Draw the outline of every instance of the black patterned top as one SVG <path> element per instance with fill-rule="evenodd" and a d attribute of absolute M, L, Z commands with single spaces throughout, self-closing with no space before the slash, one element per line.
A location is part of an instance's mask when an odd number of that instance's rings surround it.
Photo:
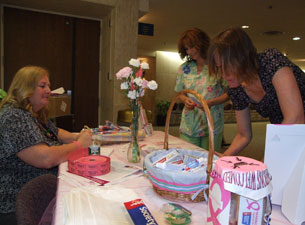
<path fill-rule="evenodd" d="M 272 79 L 275 73 L 280 69 L 287 66 L 291 68 L 296 78 L 299 87 L 303 102 L 304 111 L 305 113 L 305 74 L 299 67 L 294 64 L 286 57 L 276 49 L 267 49 L 258 55 L 259 75 L 261 82 L 266 94 L 260 102 L 256 103 L 250 99 L 244 90 L 242 86 L 235 88 L 229 88 L 228 93 L 232 101 L 235 110 L 243 110 L 251 104 L 256 111 L 263 117 L 269 117 L 270 122 L 273 124 L 279 124 L 283 122 L 283 117 L 277 96 L 276 91 L 272 83 Z"/>
<path fill-rule="evenodd" d="M 57 167 L 50 169 L 42 169 L 31 166 L 18 158 L 16 154 L 20 151 L 26 148 L 40 143 L 44 143 L 50 146 L 53 145 L 58 145 L 62 144 L 57 138 L 58 130 L 50 120 L 43 128 L 38 121 L 30 112 L 20 109 L 15 108 L 9 105 L 6 105 L 0 112 L 0 213 L 6 213 L 15 211 L 15 206 L 16 196 L 21 187 L 30 180 L 40 175 L 49 173 L 57 175 Z"/>

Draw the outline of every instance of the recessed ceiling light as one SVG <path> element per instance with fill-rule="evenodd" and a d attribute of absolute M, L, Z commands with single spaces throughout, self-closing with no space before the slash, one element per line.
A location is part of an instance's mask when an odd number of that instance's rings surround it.
<path fill-rule="evenodd" d="M 293 37 L 292 40 L 300 40 L 302 38 L 298 37 Z"/>
<path fill-rule="evenodd" d="M 242 26 L 241 27 L 241 28 L 246 29 L 250 28 L 249 27 L 248 25 L 244 25 Z"/>

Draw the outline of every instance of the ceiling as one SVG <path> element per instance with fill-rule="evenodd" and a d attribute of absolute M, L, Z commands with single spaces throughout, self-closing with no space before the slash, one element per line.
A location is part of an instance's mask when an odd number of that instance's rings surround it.
<path fill-rule="evenodd" d="M 250 25 L 248 32 L 259 52 L 268 47 L 274 47 L 287 54 L 290 59 L 305 70 L 305 0 L 149 0 L 149 12 L 139 19 L 140 22 L 154 24 L 154 36 L 150 36 L 138 35 L 138 49 L 152 52 L 157 50 L 177 52 L 177 40 L 181 33 L 187 29 L 194 27 L 200 28 L 206 32 L 212 37 L 221 31 L 232 26 Z M 102 18 L 112 8 L 93 2 L 98 2 L 98 0 L 81 0 L 79 1 L 71 0 L 0 0 L 0 3 L 30 8 L 64 13 L 94 18 Z M 302 40 L 294 41 L 291 39 L 295 36 L 300 36 Z M 266 35 L 265 32 L 276 33 L 278 30 L 281 34 Z"/>
<path fill-rule="evenodd" d="M 305 0 L 209 0 L 149 0 L 149 12 L 139 19 L 140 22 L 154 24 L 154 36 L 149 36 L 139 35 L 139 49 L 143 50 L 152 51 L 160 50 L 163 51 L 173 51 L 177 52 L 177 42 L 181 33 L 189 28 L 196 27 L 200 28 L 206 32 L 212 37 L 223 30 L 229 27 L 247 25 L 251 27 L 246 30 L 252 39 L 258 51 L 271 47 L 277 48 L 284 53 L 295 63 L 300 66 L 305 70 Z M 296 36 L 302 37 L 297 42 L 291 39 Z"/>

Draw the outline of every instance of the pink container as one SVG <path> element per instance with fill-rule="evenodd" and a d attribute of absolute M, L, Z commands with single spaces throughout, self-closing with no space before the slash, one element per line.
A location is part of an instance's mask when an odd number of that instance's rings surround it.
<path fill-rule="evenodd" d="M 222 157 L 216 161 L 214 169 L 211 174 L 209 190 L 208 212 L 207 223 L 209 225 L 254 225 L 269 224 L 271 211 L 270 193 L 272 192 L 271 177 L 268 172 L 267 168 L 264 163 L 250 158 L 239 156 L 230 156 L 226 157 Z"/>

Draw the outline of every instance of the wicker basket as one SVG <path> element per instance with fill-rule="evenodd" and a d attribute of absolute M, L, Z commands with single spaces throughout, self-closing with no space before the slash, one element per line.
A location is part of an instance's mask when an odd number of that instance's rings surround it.
<path fill-rule="evenodd" d="M 193 90 L 183 90 L 176 95 L 171 102 L 167 114 L 165 127 L 164 148 L 166 150 L 159 150 L 162 151 L 168 150 L 168 135 L 170 120 L 171 113 L 174 105 L 181 95 L 184 95 L 188 93 L 192 94 L 196 97 L 203 107 L 207 117 L 209 129 L 209 152 L 205 153 L 208 160 L 206 170 L 206 177 L 205 184 L 208 185 L 210 178 L 210 174 L 212 170 L 213 163 L 214 147 L 214 135 L 210 135 L 214 133 L 214 126 L 213 122 L 208 105 L 207 104 L 200 94 Z M 166 188 L 161 187 L 164 183 L 161 185 L 156 185 L 156 182 L 162 182 L 163 177 L 157 178 L 151 173 L 153 169 L 148 162 L 150 155 L 156 153 L 151 153 L 145 157 L 145 164 L 147 167 L 148 176 L 152 183 L 154 191 L 161 196 L 167 199 L 178 201 L 191 202 L 199 202 L 205 200 L 203 190 L 193 199 L 195 193 L 187 193 L 187 194 L 177 191 Z M 189 186 L 189 184 L 183 184 L 175 181 L 170 184 L 185 186 L 184 187 Z M 179 176 L 179 172 L 176 172 L 177 176 Z M 182 177 L 186 175 L 181 174 Z M 195 149 L 191 151 L 196 151 Z M 149 164 L 149 167 L 146 165 Z"/>

